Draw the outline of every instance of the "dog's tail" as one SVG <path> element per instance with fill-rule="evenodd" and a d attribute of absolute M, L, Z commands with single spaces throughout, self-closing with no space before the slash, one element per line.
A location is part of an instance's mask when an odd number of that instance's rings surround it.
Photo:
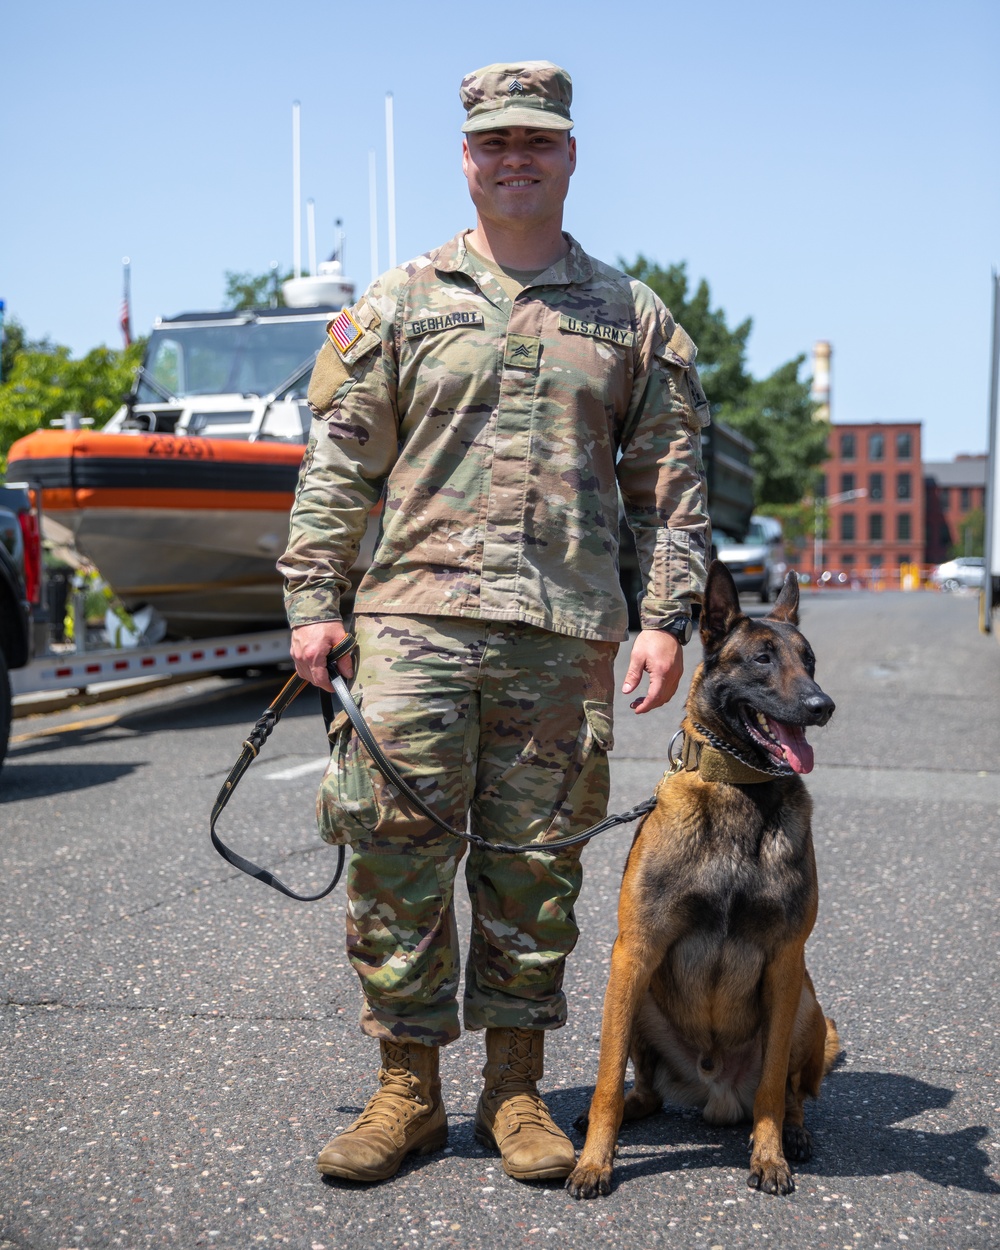
<path fill-rule="evenodd" d="M 835 1021 L 829 1017 L 825 1017 L 826 1033 L 824 1048 L 824 1057 L 823 1076 L 829 1074 L 842 1050 L 841 1044 Z"/>

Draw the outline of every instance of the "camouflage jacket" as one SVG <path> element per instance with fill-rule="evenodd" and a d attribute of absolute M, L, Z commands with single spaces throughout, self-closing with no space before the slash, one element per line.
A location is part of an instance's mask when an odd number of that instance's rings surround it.
<path fill-rule="evenodd" d="M 374 557 L 357 593 L 355 612 L 517 620 L 558 633 L 615 642 L 627 637 L 627 608 L 618 582 L 619 494 L 636 542 L 646 593 L 641 609 L 643 627 L 659 628 L 699 598 L 704 584 L 708 525 L 699 434 L 710 412 L 694 366 L 695 346 L 649 287 L 586 255 L 572 238 L 568 254 L 538 276 L 511 302 L 493 275 L 465 248 L 464 232 L 438 250 L 382 275 L 347 313 L 334 320 L 314 370 L 308 396 L 314 419 L 292 513 L 288 549 L 279 562 L 291 626 L 335 619 L 369 514 L 384 493 L 381 530 Z"/>

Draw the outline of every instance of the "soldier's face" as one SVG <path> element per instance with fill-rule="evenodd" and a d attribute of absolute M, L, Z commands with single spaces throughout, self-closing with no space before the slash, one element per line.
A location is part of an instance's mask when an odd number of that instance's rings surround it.
<path fill-rule="evenodd" d="M 561 219 L 562 207 L 576 163 L 576 141 L 568 132 L 520 127 L 469 133 L 463 141 L 463 166 L 472 199 L 481 219 L 509 227 L 537 225 L 555 218 Z"/>

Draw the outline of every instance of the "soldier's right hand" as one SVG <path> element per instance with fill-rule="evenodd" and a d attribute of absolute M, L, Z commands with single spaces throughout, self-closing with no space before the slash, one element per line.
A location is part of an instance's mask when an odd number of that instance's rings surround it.
<path fill-rule="evenodd" d="M 298 676 L 320 688 L 332 692 L 332 685 L 327 668 L 327 656 L 346 636 L 346 630 L 339 620 L 298 626 L 292 629 L 291 653 Z M 351 654 L 346 654 L 337 661 L 337 669 L 346 680 L 353 676 L 353 664 Z"/>

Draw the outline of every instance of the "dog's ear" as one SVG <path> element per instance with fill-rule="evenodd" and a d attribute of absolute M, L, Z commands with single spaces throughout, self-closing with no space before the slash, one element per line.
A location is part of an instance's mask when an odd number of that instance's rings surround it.
<path fill-rule="evenodd" d="M 787 574 L 781 591 L 769 615 L 769 619 L 789 623 L 797 627 L 799 621 L 798 615 L 799 599 L 798 579 L 795 572 L 790 570 Z"/>
<path fill-rule="evenodd" d="M 712 651 L 718 648 L 743 616 L 740 610 L 738 591 L 731 574 L 725 564 L 716 559 L 711 563 L 708 574 L 700 625 L 700 635 L 705 651 Z"/>

